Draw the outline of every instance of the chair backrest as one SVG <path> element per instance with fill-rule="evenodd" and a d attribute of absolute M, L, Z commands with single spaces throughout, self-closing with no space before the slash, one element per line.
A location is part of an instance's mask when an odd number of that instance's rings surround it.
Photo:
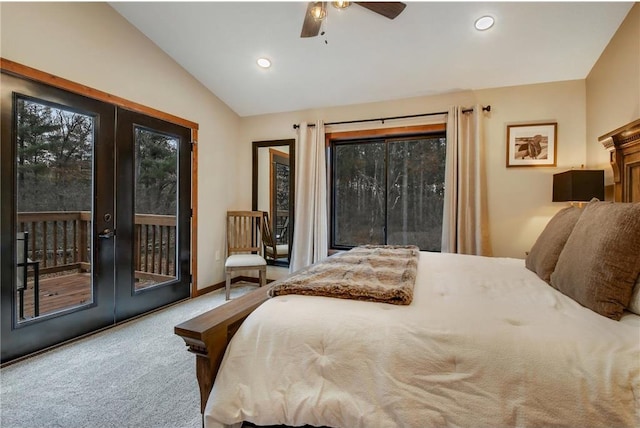
<path fill-rule="evenodd" d="M 26 288 L 27 282 L 27 266 L 26 262 L 28 261 L 28 232 L 18 232 L 16 238 L 16 263 L 17 261 L 16 270 L 17 279 L 16 286 L 17 290 L 21 290 Z"/>
<path fill-rule="evenodd" d="M 282 238 L 287 236 L 287 232 L 289 223 L 289 216 L 287 216 L 283 225 L 279 233 L 276 230 L 276 240 L 280 240 Z"/>
<path fill-rule="evenodd" d="M 263 211 L 227 211 L 227 255 L 242 253 L 251 253 L 262 254 L 262 246 L 263 232 L 262 228 L 263 220 Z"/>
<path fill-rule="evenodd" d="M 278 244 L 279 238 L 276 234 L 274 237 L 269 219 L 268 213 L 266 211 L 265 214 L 263 224 L 263 240 L 265 247 L 265 257 L 273 260 L 286 259 L 289 257 L 289 252 L 288 243 Z"/>
<path fill-rule="evenodd" d="M 274 236 L 272 232 L 271 225 L 269 219 L 268 212 L 264 212 L 263 223 L 263 241 L 266 246 L 272 248 L 272 250 L 275 254 L 276 248 L 276 241 Z"/>

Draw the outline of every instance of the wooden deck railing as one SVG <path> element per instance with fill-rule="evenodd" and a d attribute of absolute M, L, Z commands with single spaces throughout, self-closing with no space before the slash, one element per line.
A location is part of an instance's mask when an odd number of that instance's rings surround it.
<path fill-rule="evenodd" d="M 135 216 L 135 240 L 134 247 L 136 251 L 134 255 L 135 270 L 140 273 L 144 272 L 161 275 L 176 276 L 175 258 L 176 254 L 176 216 L 144 214 L 139 214 Z"/>
<path fill-rule="evenodd" d="M 31 260 L 40 262 L 40 274 L 53 273 L 65 270 L 81 268 L 83 263 L 88 264 L 90 260 L 89 238 L 91 234 L 89 227 L 91 220 L 91 213 L 83 211 L 74 211 L 70 212 L 22 212 L 17 214 L 17 228 L 20 232 L 24 231 L 29 232 L 28 249 L 28 256 Z"/>
<path fill-rule="evenodd" d="M 40 262 L 40 275 L 74 269 L 88 272 L 90 264 L 91 213 L 87 211 L 70 211 L 68 212 L 21 212 L 17 214 L 17 231 L 29 231 L 28 256 L 31 260 Z M 175 276 L 176 232 L 176 216 L 141 214 L 135 215 L 134 260 L 136 273 L 154 275 Z"/>

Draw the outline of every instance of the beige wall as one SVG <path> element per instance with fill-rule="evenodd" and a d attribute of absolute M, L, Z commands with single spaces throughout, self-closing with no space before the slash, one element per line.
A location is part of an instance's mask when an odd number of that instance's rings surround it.
<path fill-rule="evenodd" d="M 286 155 L 289 151 L 289 145 L 282 145 L 284 146 L 264 147 L 260 147 L 258 150 L 257 160 L 258 164 L 258 197 L 257 204 L 258 202 L 257 210 L 270 212 L 271 202 L 270 198 L 271 194 L 270 184 L 271 186 L 271 175 L 270 154 L 272 149 Z"/>
<path fill-rule="evenodd" d="M 613 178 L 609 162 L 608 152 L 602 150 L 602 146 L 597 138 L 640 117 L 640 3 L 636 3 L 632 8 L 616 33 L 590 72 L 586 80 L 587 114 L 587 163 L 590 168 L 606 170 L 606 181 L 609 185 L 613 183 Z"/>
<path fill-rule="evenodd" d="M 487 156 L 490 231 L 494 255 L 523 258 L 551 217 L 566 204 L 552 202 L 552 178 L 553 174 L 586 164 L 585 133 L 585 99 L 584 80 L 570 81 L 482 90 L 476 92 L 479 103 L 492 105 L 491 117 L 485 121 L 486 150 Z M 512 123 L 557 122 L 557 167 L 534 167 L 506 168 L 506 126 Z"/>
<path fill-rule="evenodd" d="M 294 138 L 295 134 L 292 125 L 301 121 L 312 122 L 321 118 L 326 122 L 445 111 L 452 105 L 491 104 L 492 110 L 485 121 L 489 198 L 489 211 L 492 242 L 495 255 L 523 258 L 551 216 L 564 205 L 551 202 L 552 174 L 586 164 L 585 135 L 585 97 L 584 80 L 493 89 L 473 92 L 469 91 L 437 96 L 413 98 L 382 103 L 375 103 L 241 118 L 241 151 L 238 157 L 238 169 L 250 168 L 251 156 L 251 141 L 274 139 Z M 538 122 L 558 121 L 558 168 L 506 168 L 506 124 Z M 245 206 L 250 206 L 250 178 L 239 182 L 239 194 L 247 195 L 238 201 Z M 397 126 L 399 122 L 388 122 L 387 126 Z M 334 127 L 333 130 L 342 130 L 346 127 Z M 442 120 L 442 118 L 432 118 L 428 120 Z"/>
<path fill-rule="evenodd" d="M 463 92 L 450 95 L 431 97 L 406 99 L 383 103 L 372 103 L 350 106 L 308 110 L 246 117 L 241 119 L 240 143 L 237 161 L 237 167 L 241 170 L 250 167 L 251 157 L 251 141 L 287 139 L 295 138 L 296 134 L 293 125 L 303 121 L 312 122 L 323 120 L 327 122 L 390 116 L 406 115 L 426 112 L 447 110 L 448 105 L 453 102 L 466 105 L 473 102 L 474 97 L 471 92 Z M 251 206 L 251 185 L 250 176 L 243 179 L 241 177 L 238 182 L 240 198 L 238 202 L 244 207 Z M 354 129 L 341 126 L 338 130 Z M 402 121 L 403 125 L 413 123 L 409 121 Z M 377 126 L 368 124 L 368 127 Z"/>
<path fill-rule="evenodd" d="M 198 288 L 222 281 L 224 277 L 223 261 L 214 262 L 215 250 L 224 252 L 226 207 L 235 204 L 235 193 L 228 179 L 237 173 L 229 161 L 236 158 L 235 143 L 238 139 L 239 117 L 109 6 L 105 3 L 11 3 L 1 2 L 0 7 L 1 13 L 0 54 L 5 58 L 186 119 L 199 124 L 199 177 Z"/>
<path fill-rule="evenodd" d="M 290 126 L 294 123 L 317 120 L 334 121 L 399 115 L 446 110 L 449 105 L 492 104 L 492 111 L 485 122 L 487 153 L 489 210 L 492 244 L 495 256 L 523 257 L 548 221 L 564 204 L 551 202 L 552 175 L 580 165 L 605 170 L 607 184 L 613 183 L 608 153 L 598 142 L 599 136 L 640 117 L 640 4 L 636 3 L 586 79 L 582 80 L 490 89 L 472 92 L 464 92 L 434 97 L 424 97 L 387 102 L 242 118 L 240 165 L 246 165 L 251 140 L 289 138 L 295 135 Z M 535 122 L 556 121 L 558 125 L 558 151 L 557 168 L 505 168 L 506 126 L 510 124 Z M 248 183 L 239 183 L 243 189 Z"/>
<path fill-rule="evenodd" d="M 606 152 L 597 144 L 597 136 L 639 117 L 640 91 L 640 7 L 636 4 L 587 79 L 583 80 L 462 92 L 385 102 L 240 118 L 105 3 L 4 3 L 0 4 L 0 53 L 3 57 L 199 123 L 199 189 L 198 284 L 200 288 L 222 281 L 224 277 L 222 261 L 215 261 L 216 251 L 224 257 L 224 218 L 226 209 L 247 209 L 251 207 L 251 141 L 294 138 L 292 125 L 301 121 L 336 121 L 442 111 L 453 105 L 492 104 L 492 110 L 485 122 L 492 245 L 496 256 L 523 257 L 551 216 L 564 205 L 550 202 L 552 175 L 581 164 L 608 169 Z M 507 168 L 505 164 L 506 125 L 538 121 L 558 121 L 558 168 Z M 229 178 L 238 176 L 237 171 L 246 171 L 232 188 Z"/>

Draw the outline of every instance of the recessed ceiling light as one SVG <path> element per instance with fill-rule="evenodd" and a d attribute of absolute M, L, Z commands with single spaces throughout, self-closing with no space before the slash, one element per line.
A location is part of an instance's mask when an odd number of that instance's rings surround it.
<path fill-rule="evenodd" d="M 258 66 L 265 69 L 270 67 L 271 65 L 271 61 L 267 58 L 261 57 L 263 58 L 259 58 L 257 61 Z"/>
<path fill-rule="evenodd" d="M 474 25 L 477 30 L 482 31 L 486 30 L 492 27 L 493 26 L 495 21 L 493 17 L 486 15 L 488 16 L 483 16 L 479 18 L 476 20 Z"/>

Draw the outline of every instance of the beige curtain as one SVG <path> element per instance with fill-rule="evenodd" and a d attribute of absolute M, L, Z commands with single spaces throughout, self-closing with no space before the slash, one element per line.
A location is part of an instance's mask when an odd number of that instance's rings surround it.
<path fill-rule="evenodd" d="M 300 269 L 327 257 L 328 251 L 326 161 L 324 121 L 317 121 L 314 128 L 305 123 L 301 123 L 299 127 L 296 141 L 295 178 L 295 207 L 294 230 L 290 268 L 290 272 L 294 272 Z"/>
<path fill-rule="evenodd" d="M 487 194 L 483 131 L 482 126 L 482 106 L 476 105 L 472 112 L 462 113 L 463 108 L 457 106 L 449 109 L 447 121 L 447 144 L 442 242 L 441 251 L 455 253 L 491 256 L 492 252 L 489 236 L 488 223 Z"/>

